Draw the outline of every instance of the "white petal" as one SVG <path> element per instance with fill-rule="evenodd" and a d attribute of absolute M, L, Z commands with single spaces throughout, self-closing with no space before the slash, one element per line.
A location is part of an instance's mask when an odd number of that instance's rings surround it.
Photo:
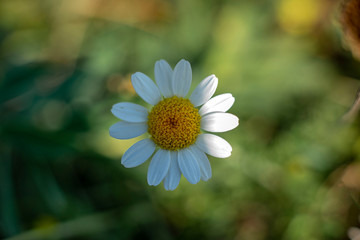
<path fill-rule="evenodd" d="M 163 96 L 167 98 L 173 96 L 172 89 L 172 76 L 173 72 L 169 64 L 164 60 L 160 60 L 155 63 L 155 80 L 159 88 L 159 89 Z"/>
<path fill-rule="evenodd" d="M 227 141 L 220 137 L 212 134 L 200 134 L 197 138 L 196 142 L 196 146 L 206 153 L 212 156 L 220 158 L 225 158 L 230 156 L 231 154 L 232 148 L 230 144 Z"/>
<path fill-rule="evenodd" d="M 172 77 L 172 91 L 176 96 L 181 97 L 185 97 L 187 94 L 190 88 L 192 79 L 192 73 L 191 66 L 189 62 L 183 59 L 177 63 L 177 64 L 174 69 Z"/>
<path fill-rule="evenodd" d="M 233 129 L 237 127 L 239 123 L 239 121 L 238 117 L 232 114 L 228 113 L 217 112 L 213 112 L 205 115 L 206 116 L 202 116 L 200 124 L 201 124 L 201 128 L 206 131 L 215 132 L 225 132 Z"/>
<path fill-rule="evenodd" d="M 206 78 L 200 82 L 200 83 L 195 89 L 189 98 L 192 104 L 196 107 L 201 105 L 208 101 L 212 96 L 215 92 L 218 84 L 218 79 L 215 75 L 211 75 Z"/>
<path fill-rule="evenodd" d="M 123 102 L 115 104 L 110 111 L 117 117 L 125 121 L 132 122 L 146 122 L 147 120 L 148 112 L 146 108 L 137 104 L 126 102 Z"/>
<path fill-rule="evenodd" d="M 137 72 L 133 74 L 131 78 L 132 84 L 135 90 L 140 97 L 146 102 L 150 104 L 155 105 L 161 100 L 161 95 L 158 88 L 155 84 L 149 77 L 142 73 L 138 72 Z"/>
<path fill-rule="evenodd" d="M 178 162 L 177 152 L 173 151 L 170 152 L 171 157 L 171 161 L 169 170 L 164 180 L 164 186 L 166 190 L 175 190 L 179 183 L 181 178 L 181 174 Z"/>
<path fill-rule="evenodd" d="M 199 166 L 194 154 L 189 149 L 185 148 L 185 149 L 178 151 L 178 161 L 180 169 L 184 176 L 190 183 L 195 184 L 200 181 L 201 174 Z"/>
<path fill-rule="evenodd" d="M 164 178 L 167 174 L 170 166 L 170 151 L 161 149 L 159 149 L 154 155 L 150 163 L 148 170 L 147 180 L 149 185 L 157 186 Z"/>
<path fill-rule="evenodd" d="M 225 93 L 227 94 L 222 94 L 214 97 L 207 102 L 200 108 L 199 113 L 202 116 L 210 112 L 225 112 L 230 109 L 233 104 L 235 100 L 235 98 L 229 93 Z"/>
<path fill-rule="evenodd" d="M 146 161 L 154 152 L 156 147 L 153 141 L 149 139 L 144 139 L 142 140 L 137 142 L 133 145 L 126 151 L 122 157 L 121 162 L 126 168 L 132 168 L 138 166 Z"/>
<path fill-rule="evenodd" d="M 211 166 L 209 161 L 205 153 L 199 149 L 196 145 L 193 145 L 189 147 L 197 160 L 200 168 L 201 176 L 201 180 L 206 181 L 210 179 L 212 175 Z"/>
<path fill-rule="evenodd" d="M 110 136 L 111 136 L 118 139 L 130 139 L 139 136 L 143 134 L 147 131 L 147 124 L 145 123 L 133 123 L 124 121 L 120 121 L 111 126 L 109 130 Z"/>

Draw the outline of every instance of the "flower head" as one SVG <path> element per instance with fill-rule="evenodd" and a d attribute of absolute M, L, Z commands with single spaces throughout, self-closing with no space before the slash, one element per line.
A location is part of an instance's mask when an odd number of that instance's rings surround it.
<path fill-rule="evenodd" d="M 142 99 L 153 106 L 150 111 L 139 105 L 127 102 L 116 103 L 112 108 L 112 113 L 122 121 L 118 122 L 110 127 L 110 136 L 119 139 L 129 139 L 147 133 L 149 137 L 137 142 L 126 151 L 122 158 L 121 163 L 128 168 L 135 167 L 143 163 L 152 156 L 148 171 L 147 180 L 149 185 L 158 185 L 163 181 L 166 190 L 174 190 L 178 185 L 182 174 L 190 183 L 195 184 L 201 180 L 206 181 L 211 178 L 211 166 L 206 154 L 220 158 L 225 158 L 231 155 L 232 147 L 227 141 L 215 135 L 204 132 L 223 132 L 231 130 L 238 126 L 238 118 L 234 115 L 226 112 L 233 104 L 235 100 L 231 93 L 224 94 L 211 98 L 217 88 L 218 80 L 215 75 L 211 75 L 200 82 L 189 98 L 186 98 L 192 81 L 192 73 L 190 63 L 184 60 L 179 61 L 173 71 L 167 61 L 161 60 L 155 63 L 155 76 L 156 84 L 145 74 L 138 72 L 132 75 L 131 80 L 135 90 Z"/>

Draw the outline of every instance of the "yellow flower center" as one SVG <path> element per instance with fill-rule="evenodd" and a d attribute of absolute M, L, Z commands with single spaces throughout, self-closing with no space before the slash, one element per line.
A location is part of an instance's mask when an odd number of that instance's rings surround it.
<path fill-rule="evenodd" d="M 152 108 L 148 116 L 148 131 L 151 135 L 153 140 L 160 148 L 173 151 L 185 148 L 195 143 L 197 137 L 200 133 L 200 120 L 201 118 L 198 111 L 188 99 L 180 98 L 176 96 L 169 98 L 165 98 Z"/>

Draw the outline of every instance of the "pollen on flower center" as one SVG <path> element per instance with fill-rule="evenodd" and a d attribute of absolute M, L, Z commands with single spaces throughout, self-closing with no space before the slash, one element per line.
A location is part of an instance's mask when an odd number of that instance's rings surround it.
<path fill-rule="evenodd" d="M 198 111 L 188 99 L 180 98 L 176 96 L 170 98 L 166 98 L 154 106 L 148 116 L 148 131 L 151 135 L 154 142 L 163 149 L 174 151 L 188 147 L 195 143 L 197 137 L 200 133 L 200 120 L 201 118 Z"/>

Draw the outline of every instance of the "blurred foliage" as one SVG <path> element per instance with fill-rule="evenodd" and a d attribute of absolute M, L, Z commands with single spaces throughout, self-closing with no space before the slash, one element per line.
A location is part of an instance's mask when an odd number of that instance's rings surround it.
<path fill-rule="evenodd" d="M 83 0 L 73 1 L 33 0 L 1 0 L 0 5 L 0 237 L 15 240 L 36 239 L 242 239 L 251 240 L 274 239 L 278 240 L 347 239 L 346 232 L 352 226 L 358 226 L 360 179 L 360 143 L 358 118 L 352 123 L 343 123 L 341 119 L 353 102 L 360 77 L 359 65 L 343 47 L 341 41 L 341 32 L 333 16 L 336 2 L 328 0 L 284 0 L 268 1 L 202 0 L 198 1 L 132 0 Z M 207 182 L 191 185 L 183 177 L 179 186 L 174 192 L 166 192 L 162 186 L 150 187 L 145 183 L 148 163 L 133 169 L 126 169 L 120 165 L 121 156 L 135 140 L 117 140 L 109 137 L 107 128 L 118 120 L 109 113 L 112 105 L 123 100 L 144 104 L 131 87 L 130 75 L 138 70 L 152 77 L 155 60 L 165 59 L 173 66 L 182 58 L 190 60 L 193 70 L 193 88 L 205 77 L 213 73 L 219 78 L 219 87 L 216 94 L 231 92 L 237 100 L 230 111 L 240 117 L 240 126 L 232 132 L 220 134 L 233 145 L 233 155 L 227 159 L 210 159 L 214 176 Z"/>

